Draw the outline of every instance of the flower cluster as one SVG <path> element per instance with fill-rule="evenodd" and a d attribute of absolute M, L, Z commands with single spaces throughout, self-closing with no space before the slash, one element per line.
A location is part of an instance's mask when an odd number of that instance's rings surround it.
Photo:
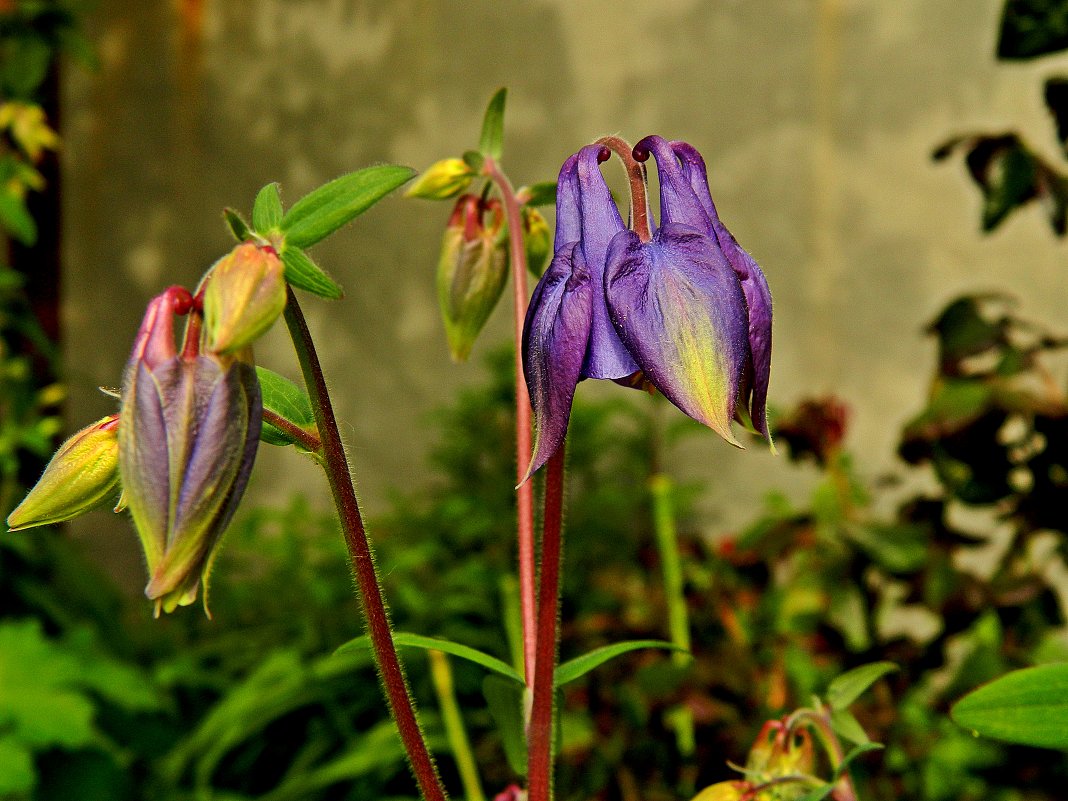
<path fill-rule="evenodd" d="M 535 417 L 536 439 L 528 476 L 542 466 L 564 441 L 576 386 L 584 378 L 610 379 L 630 386 L 652 385 L 686 414 L 716 431 L 729 442 L 740 446 L 730 428 L 734 418 L 770 440 L 765 410 L 770 372 L 772 302 L 767 282 L 759 266 L 724 226 L 711 199 L 704 160 L 693 146 L 649 135 L 635 146 L 632 157 L 641 163 L 651 155 L 657 167 L 660 187 L 660 225 L 633 231 L 625 225 L 598 166 L 611 154 L 603 144 L 588 145 L 565 161 L 558 178 L 556 235 L 553 260 L 534 292 L 525 322 L 523 341 L 524 369 Z"/>
<path fill-rule="evenodd" d="M 75 434 L 60 448 L 33 489 L 7 519 L 12 530 L 66 521 L 114 498 L 121 485 L 122 495 L 115 511 L 128 507 L 143 547 L 149 575 L 146 596 L 155 602 L 157 613 L 194 602 L 202 583 L 206 586 L 212 555 L 242 496 L 254 462 L 263 420 L 260 390 L 249 345 L 277 319 L 286 302 L 282 265 L 274 248 L 249 242 L 238 246 L 209 270 L 196 296 L 183 287 L 170 287 L 149 303 L 124 373 L 120 410 Z M 180 350 L 176 343 L 175 318 L 188 318 Z"/>

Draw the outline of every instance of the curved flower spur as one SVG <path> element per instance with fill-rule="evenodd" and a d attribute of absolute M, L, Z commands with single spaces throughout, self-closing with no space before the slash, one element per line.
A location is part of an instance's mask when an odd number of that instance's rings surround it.
<path fill-rule="evenodd" d="M 649 135 L 631 151 L 621 140 L 610 138 L 581 149 L 564 163 L 558 179 L 556 235 L 553 260 L 533 293 L 525 322 L 523 341 L 524 368 L 534 413 L 536 439 L 527 477 L 545 464 L 564 440 L 576 386 L 583 378 L 601 378 L 636 387 L 647 381 L 684 412 L 741 448 L 730 427 L 734 418 L 770 440 L 765 414 L 770 368 L 772 302 L 765 277 L 756 262 L 739 245 L 720 220 L 710 195 L 704 161 L 693 146 Z M 631 175 L 633 231 L 625 225 L 598 167 L 614 150 L 622 156 Z M 644 171 L 639 165 L 651 155 L 658 167 L 661 225 L 646 224 Z"/>

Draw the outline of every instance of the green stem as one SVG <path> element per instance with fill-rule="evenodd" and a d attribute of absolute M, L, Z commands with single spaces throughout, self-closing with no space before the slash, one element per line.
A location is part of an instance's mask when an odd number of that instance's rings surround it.
<path fill-rule="evenodd" d="M 428 652 L 431 676 L 441 711 L 445 733 L 451 748 L 467 801 L 485 801 L 475 761 L 455 693 L 452 673 L 447 654 L 431 648 Z"/>
<path fill-rule="evenodd" d="M 396 650 L 370 543 L 365 531 L 350 472 L 327 387 L 310 332 L 293 291 L 287 286 L 286 321 L 311 399 L 322 447 L 324 469 L 331 489 L 350 556 L 358 590 L 358 596 L 370 636 L 384 692 L 422 796 L 427 801 L 446 801 L 447 797 L 422 735 L 405 677 Z"/>
<path fill-rule="evenodd" d="M 493 158 L 485 157 L 483 171 L 498 188 L 504 205 L 509 234 L 510 258 L 512 277 L 514 316 L 516 430 L 516 480 L 518 485 L 526 475 L 526 468 L 532 449 L 531 408 L 524 375 L 521 345 L 524 324 L 528 304 L 526 255 L 520 205 L 510 181 Z M 534 674 L 536 653 L 535 569 L 533 481 L 525 481 L 517 489 L 517 530 L 519 573 L 524 652 L 524 675 L 529 689 Z"/>
<path fill-rule="evenodd" d="M 546 482 L 537 613 L 537 654 L 533 684 L 533 697 L 528 736 L 529 801 L 551 801 L 552 791 L 554 676 L 557 658 L 557 633 L 564 484 L 564 442 L 548 461 Z"/>
<path fill-rule="evenodd" d="M 673 483 L 670 477 L 663 473 L 656 473 L 650 479 L 654 526 L 660 558 L 667 606 L 669 629 L 672 642 L 689 652 L 691 646 L 690 630 L 676 526 L 672 497 Z M 676 652 L 671 657 L 678 664 L 687 664 L 692 658 L 688 653 Z"/>

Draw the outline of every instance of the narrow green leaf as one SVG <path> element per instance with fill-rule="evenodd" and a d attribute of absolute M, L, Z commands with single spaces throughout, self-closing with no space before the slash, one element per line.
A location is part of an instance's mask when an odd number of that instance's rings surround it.
<path fill-rule="evenodd" d="M 1058 663 L 1013 671 L 977 689 L 956 703 L 951 710 L 951 717 L 957 724 L 978 734 L 998 740 L 1053 749 L 1068 749 L 1068 728 L 1064 725 L 1068 717 L 1068 663 Z"/>
<path fill-rule="evenodd" d="M 479 151 L 485 156 L 496 160 L 501 158 L 503 147 L 503 135 L 504 113 L 507 94 L 507 88 L 501 88 L 492 97 L 485 112 L 479 146 Z"/>
<path fill-rule="evenodd" d="M 280 196 L 279 184 L 275 182 L 265 186 L 260 190 L 255 198 L 252 215 L 253 228 L 260 234 L 264 234 L 278 227 L 283 217 L 283 209 Z"/>
<path fill-rule="evenodd" d="M 298 427 L 313 433 L 317 432 L 311 401 L 305 391 L 295 384 L 282 376 L 268 369 L 257 366 L 256 370 L 261 390 L 263 409 L 271 411 Z M 260 439 L 269 444 L 282 446 L 299 444 L 283 431 L 264 421 Z"/>
<path fill-rule="evenodd" d="M 386 164 L 370 167 L 342 176 L 309 193 L 290 208 L 281 219 L 279 226 L 286 236 L 286 242 L 299 248 L 307 248 L 337 230 L 413 177 L 416 171 L 408 167 Z"/>
<path fill-rule="evenodd" d="M 894 663 L 883 661 L 860 666 L 837 677 L 829 685 L 826 696 L 827 702 L 832 710 L 844 710 L 877 681 L 887 674 L 899 669 Z"/>
<path fill-rule="evenodd" d="M 393 637 L 395 645 L 402 648 L 411 647 L 427 650 L 438 650 L 479 665 L 519 684 L 524 685 L 522 676 L 504 661 L 468 646 L 447 640 L 405 632 L 394 632 Z M 346 653 L 352 650 L 371 647 L 369 635 L 363 635 L 344 644 L 337 649 L 336 653 Z"/>
<path fill-rule="evenodd" d="M 0 192 L 0 225 L 10 236 L 26 246 L 31 246 L 37 241 L 37 226 L 32 216 L 28 211 L 23 200 L 7 192 Z"/>
<path fill-rule="evenodd" d="M 524 687 L 491 674 L 484 678 L 482 688 L 490 713 L 496 724 L 502 740 L 502 744 L 509 766 L 516 775 L 523 776 L 527 775 L 527 753 L 524 726 Z"/>
<path fill-rule="evenodd" d="M 555 205 L 557 187 L 555 182 L 547 181 L 549 182 L 539 182 L 523 188 L 520 190 L 520 194 L 526 194 L 528 197 L 524 205 L 536 207 L 551 205 Z"/>
<path fill-rule="evenodd" d="M 343 295 L 343 289 L 310 259 L 303 250 L 288 243 L 281 252 L 281 256 L 285 270 L 285 279 L 292 286 L 328 299 L 340 299 Z"/>
<path fill-rule="evenodd" d="M 830 717 L 832 729 L 842 738 L 851 742 L 859 744 L 865 744 L 870 742 L 868 736 L 854 716 L 846 709 L 833 710 Z"/>
<path fill-rule="evenodd" d="M 243 242 L 249 239 L 251 235 L 250 228 L 248 224 L 240 215 L 237 211 L 228 207 L 223 210 L 224 219 L 232 234 L 239 242 Z"/>
<path fill-rule="evenodd" d="M 834 789 L 834 784 L 828 783 L 820 787 L 814 789 L 797 798 L 796 801 L 821 801 L 829 796 Z"/>
<path fill-rule="evenodd" d="M 879 743 L 867 741 L 857 745 L 847 753 L 838 767 L 836 773 L 836 777 L 843 775 L 848 769 L 852 762 L 862 755 L 868 753 L 875 751 L 883 750 L 885 746 Z"/>
<path fill-rule="evenodd" d="M 554 683 L 555 687 L 561 687 L 577 679 L 608 661 L 627 652 L 648 648 L 655 648 L 683 652 L 687 651 L 670 642 L 658 640 L 637 640 L 617 643 L 601 647 L 559 665 L 556 670 Z"/>

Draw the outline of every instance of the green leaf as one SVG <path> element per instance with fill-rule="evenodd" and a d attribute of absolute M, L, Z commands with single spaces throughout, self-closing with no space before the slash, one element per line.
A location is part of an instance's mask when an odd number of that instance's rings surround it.
<path fill-rule="evenodd" d="M 253 228 L 261 235 L 279 227 L 283 217 L 283 212 L 278 183 L 270 183 L 262 188 L 255 198 L 252 215 Z"/>
<path fill-rule="evenodd" d="M 1068 48 L 1068 17 L 1063 0 L 1006 0 L 1002 17 L 997 52 L 998 58 L 1008 60 L 1025 60 Z"/>
<path fill-rule="evenodd" d="M 249 225 L 240 215 L 237 211 L 228 207 L 223 210 L 224 219 L 232 234 L 239 242 L 243 242 L 247 240 L 251 237 L 251 233 Z"/>
<path fill-rule="evenodd" d="M 504 661 L 465 645 L 442 639 L 405 632 L 394 632 L 393 639 L 396 646 L 401 648 L 412 647 L 427 650 L 438 650 L 479 665 L 519 684 L 524 685 L 523 677 Z M 336 653 L 341 654 L 357 649 L 370 649 L 371 643 L 369 635 L 363 635 L 344 644 L 337 649 Z"/>
<path fill-rule="evenodd" d="M 480 152 L 473 150 L 469 150 L 462 153 L 462 159 L 475 174 L 480 174 L 484 164 L 484 156 Z"/>
<path fill-rule="evenodd" d="M 7 192 L 0 192 L 0 226 L 13 238 L 25 245 L 31 246 L 37 241 L 37 227 L 33 218 L 29 213 L 23 200 Z"/>
<path fill-rule="evenodd" d="M 830 718 L 833 731 L 844 739 L 857 744 L 864 744 L 870 742 L 868 736 L 854 716 L 848 710 L 842 709 L 832 711 Z"/>
<path fill-rule="evenodd" d="M 285 279 L 290 285 L 327 299 L 340 299 L 343 295 L 342 288 L 308 257 L 304 251 L 286 241 L 281 256 L 285 270 Z"/>
<path fill-rule="evenodd" d="M 861 755 L 875 751 L 883 750 L 885 746 L 879 743 L 866 741 L 857 745 L 846 754 L 836 771 L 836 777 L 843 775 L 852 763 Z"/>
<path fill-rule="evenodd" d="M 482 688 L 490 713 L 497 726 L 508 763 L 513 772 L 521 777 L 527 775 L 527 753 L 524 726 L 523 708 L 525 687 L 509 682 L 495 675 L 489 675 L 484 678 Z"/>
<path fill-rule="evenodd" d="M 883 661 L 860 666 L 845 673 L 832 680 L 826 694 L 826 700 L 832 710 L 845 710 L 850 705 L 863 693 L 882 677 L 897 670 L 898 666 L 890 662 Z"/>
<path fill-rule="evenodd" d="M 977 689 L 956 703 L 951 710 L 951 717 L 959 725 L 978 735 L 1020 744 L 1064 750 L 1068 748 L 1068 728 L 1064 725 L 1068 716 L 1068 664 L 1062 663 L 1028 668 L 1011 672 Z"/>
<path fill-rule="evenodd" d="M 814 789 L 797 798 L 796 801 L 821 801 L 829 796 L 834 789 L 834 784 L 828 783 L 820 787 Z"/>
<path fill-rule="evenodd" d="M 280 375 L 268 369 L 257 366 L 256 370 L 261 390 L 263 409 L 271 411 L 300 428 L 317 435 L 317 428 L 310 399 L 306 392 L 297 385 Z M 269 444 L 283 446 L 300 444 L 282 430 L 264 420 L 261 436 L 261 440 Z"/>
<path fill-rule="evenodd" d="M 16 796 L 20 797 L 31 790 L 36 782 L 37 776 L 32 757 L 32 752 L 19 742 L 15 737 L 9 735 L 0 739 L 0 797 Z"/>
<path fill-rule="evenodd" d="M 298 248 L 307 248 L 337 230 L 413 177 L 416 171 L 408 167 L 386 164 L 370 167 L 342 176 L 316 189 L 295 203 L 282 218 L 279 226 L 285 235 L 287 243 Z"/>
<path fill-rule="evenodd" d="M 669 650 L 687 653 L 686 649 L 680 647 L 670 642 L 658 640 L 637 640 L 621 642 L 601 647 L 559 665 L 556 670 L 554 686 L 561 687 L 577 679 L 608 661 L 616 657 L 631 651 L 648 648 L 653 648 Z"/>
<path fill-rule="evenodd" d="M 507 88 L 501 88 L 492 97 L 485 112 L 479 146 L 479 151 L 485 156 L 497 160 L 501 158 L 503 147 L 503 135 L 504 113 L 507 94 Z"/>
<path fill-rule="evenodd" d="M 551 205 L 555 205 L 557 187 L 555 182 L 539 182 L 531 185 L 520 190 L 520 193 L 525 193 L 528 197 L 524 205 L 535 207 Z"/>

